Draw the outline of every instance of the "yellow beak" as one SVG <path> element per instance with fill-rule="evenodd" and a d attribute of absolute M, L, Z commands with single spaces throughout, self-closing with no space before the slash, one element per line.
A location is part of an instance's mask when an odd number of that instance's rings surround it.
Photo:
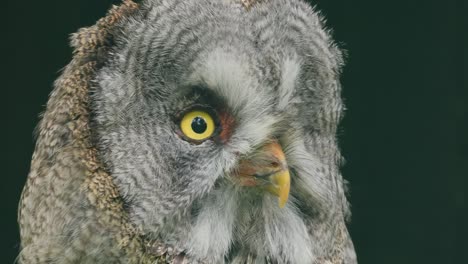
<path fill-rule="evenodd" d="M 289 170 L 285 169 L 278 172 L 270 176 L 271 181 L 272 185 L 269 185 L 265 187 L 266 190 L 272 194 L 278 196 L 279 202 L 279 207 L 282 208 L 284 207 L 288 199 L 289 194 L 290 190 L 290 177 Z"/>
<path fill-rule="evenodd" d="M 279 203 L 279 207 L 282 208 L 286 205 L 289 195 L 290 189 L 290 175 L 283 150 L 277 141 L 272 141 L 260 148 L 255 155 L 241 161 L 238 168 L 235 179 L 241 186 L 259 187 L 264 190 L 278 197 Z"/>

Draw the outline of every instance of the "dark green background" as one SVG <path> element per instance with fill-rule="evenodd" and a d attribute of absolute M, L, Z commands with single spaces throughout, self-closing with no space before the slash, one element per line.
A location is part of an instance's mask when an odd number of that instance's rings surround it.
<path fill-rule="evenodd" d="M 349 54 L 342 79 L 344 89 L 343 94 L 348 109 L 340 131 L 340 144 L 347 162 L 343 169 L 344 176 L 350 183 L 350 198 L 353 214 L 350 228 L 360 263 L 467 263 L 466 194 L 468 171 L 468 95 L 466 63 L 466 43 L 463 38 L 468 32 L 464 19 L 467 14 L 466 1 L 374 1 L 355 1 L 321 0 L 315 2 L 327 17 L 329 27 L 334 28 L 334 37 Z M 1 7 L 3 23 L 1 38 L 2 51 L 6 60 L 2 58 L 2 106 L 5 112 L 2 132 L 6 132 L 6 148 L 2 148 L 2 162 L 6 163 L 6 169 L 2 170 L 2 199 L 1 263 L 11 263 L 17 254 L 19 242 L 16 220 L 16 209 L 21 190 L 28 172 L 34 143 L 32 133 L 59 71 L 70 60 L 71 50 L 68 45 L 68 35 L 81 27 L 90 25 L 103 16 L 113 0 L 46 1 L 28 0 L 6 0 Z"/>

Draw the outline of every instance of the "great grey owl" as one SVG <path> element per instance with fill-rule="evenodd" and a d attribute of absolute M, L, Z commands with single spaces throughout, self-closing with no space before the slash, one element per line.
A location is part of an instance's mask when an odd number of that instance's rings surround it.
<path fill-rule="evenodd" d="M 138 4 L 127 0 L 94 25 L 73 35 L 74 58 L 57 81 L 38 129 L 38 138 L 29 176 L 20 202 L 19 215 L 22 249 L 18 259 L 22 263 L 289 263 L 297 264 L 356 263 L 354 249 L 345 224 L 349 211 L 339 167 L 341 159 L 336 140 L 337 126 L 343 111 L 339 79 L 342 55 L 323 26 L 323 20 L 311 6 L 300 0 L 145 0 Z"/>

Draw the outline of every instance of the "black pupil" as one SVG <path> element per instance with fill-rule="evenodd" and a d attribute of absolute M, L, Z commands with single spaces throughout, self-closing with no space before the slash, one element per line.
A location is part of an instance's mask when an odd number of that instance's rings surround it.
<path fill-rule="evenodd" d="M 191 126 L 193 131 L 198 134 L 201 134 L 205 132 L 207 128 L 207 126 L 206 122 L 203 118 L 199 117 L 195 117 L 192 121 Z"/>

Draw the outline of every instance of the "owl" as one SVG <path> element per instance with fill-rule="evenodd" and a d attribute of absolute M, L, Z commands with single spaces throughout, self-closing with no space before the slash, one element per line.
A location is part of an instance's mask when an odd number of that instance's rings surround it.
<path fill-rule="evenodd" d="M 350 215 L 343 181 L 339 168 L 342 159 L 337 145 L 336 132 L 344 107 L 340 95 L 339 73 L 343 63 L 342 54 L 325 28 L 322 17 L 304 0 L 145 0 L 137 3 L 127 0 L 94 25 L 73 35 L 74 58 L 57 81 L 38 129 L 38 136 L 29 176 L 20 201 L 19 218 L 21 233 L 21 250 L 18 260 L 22 263 L 290 263 L 298 264 L 356 263 L 354 248 L 345 224 Z"/>

